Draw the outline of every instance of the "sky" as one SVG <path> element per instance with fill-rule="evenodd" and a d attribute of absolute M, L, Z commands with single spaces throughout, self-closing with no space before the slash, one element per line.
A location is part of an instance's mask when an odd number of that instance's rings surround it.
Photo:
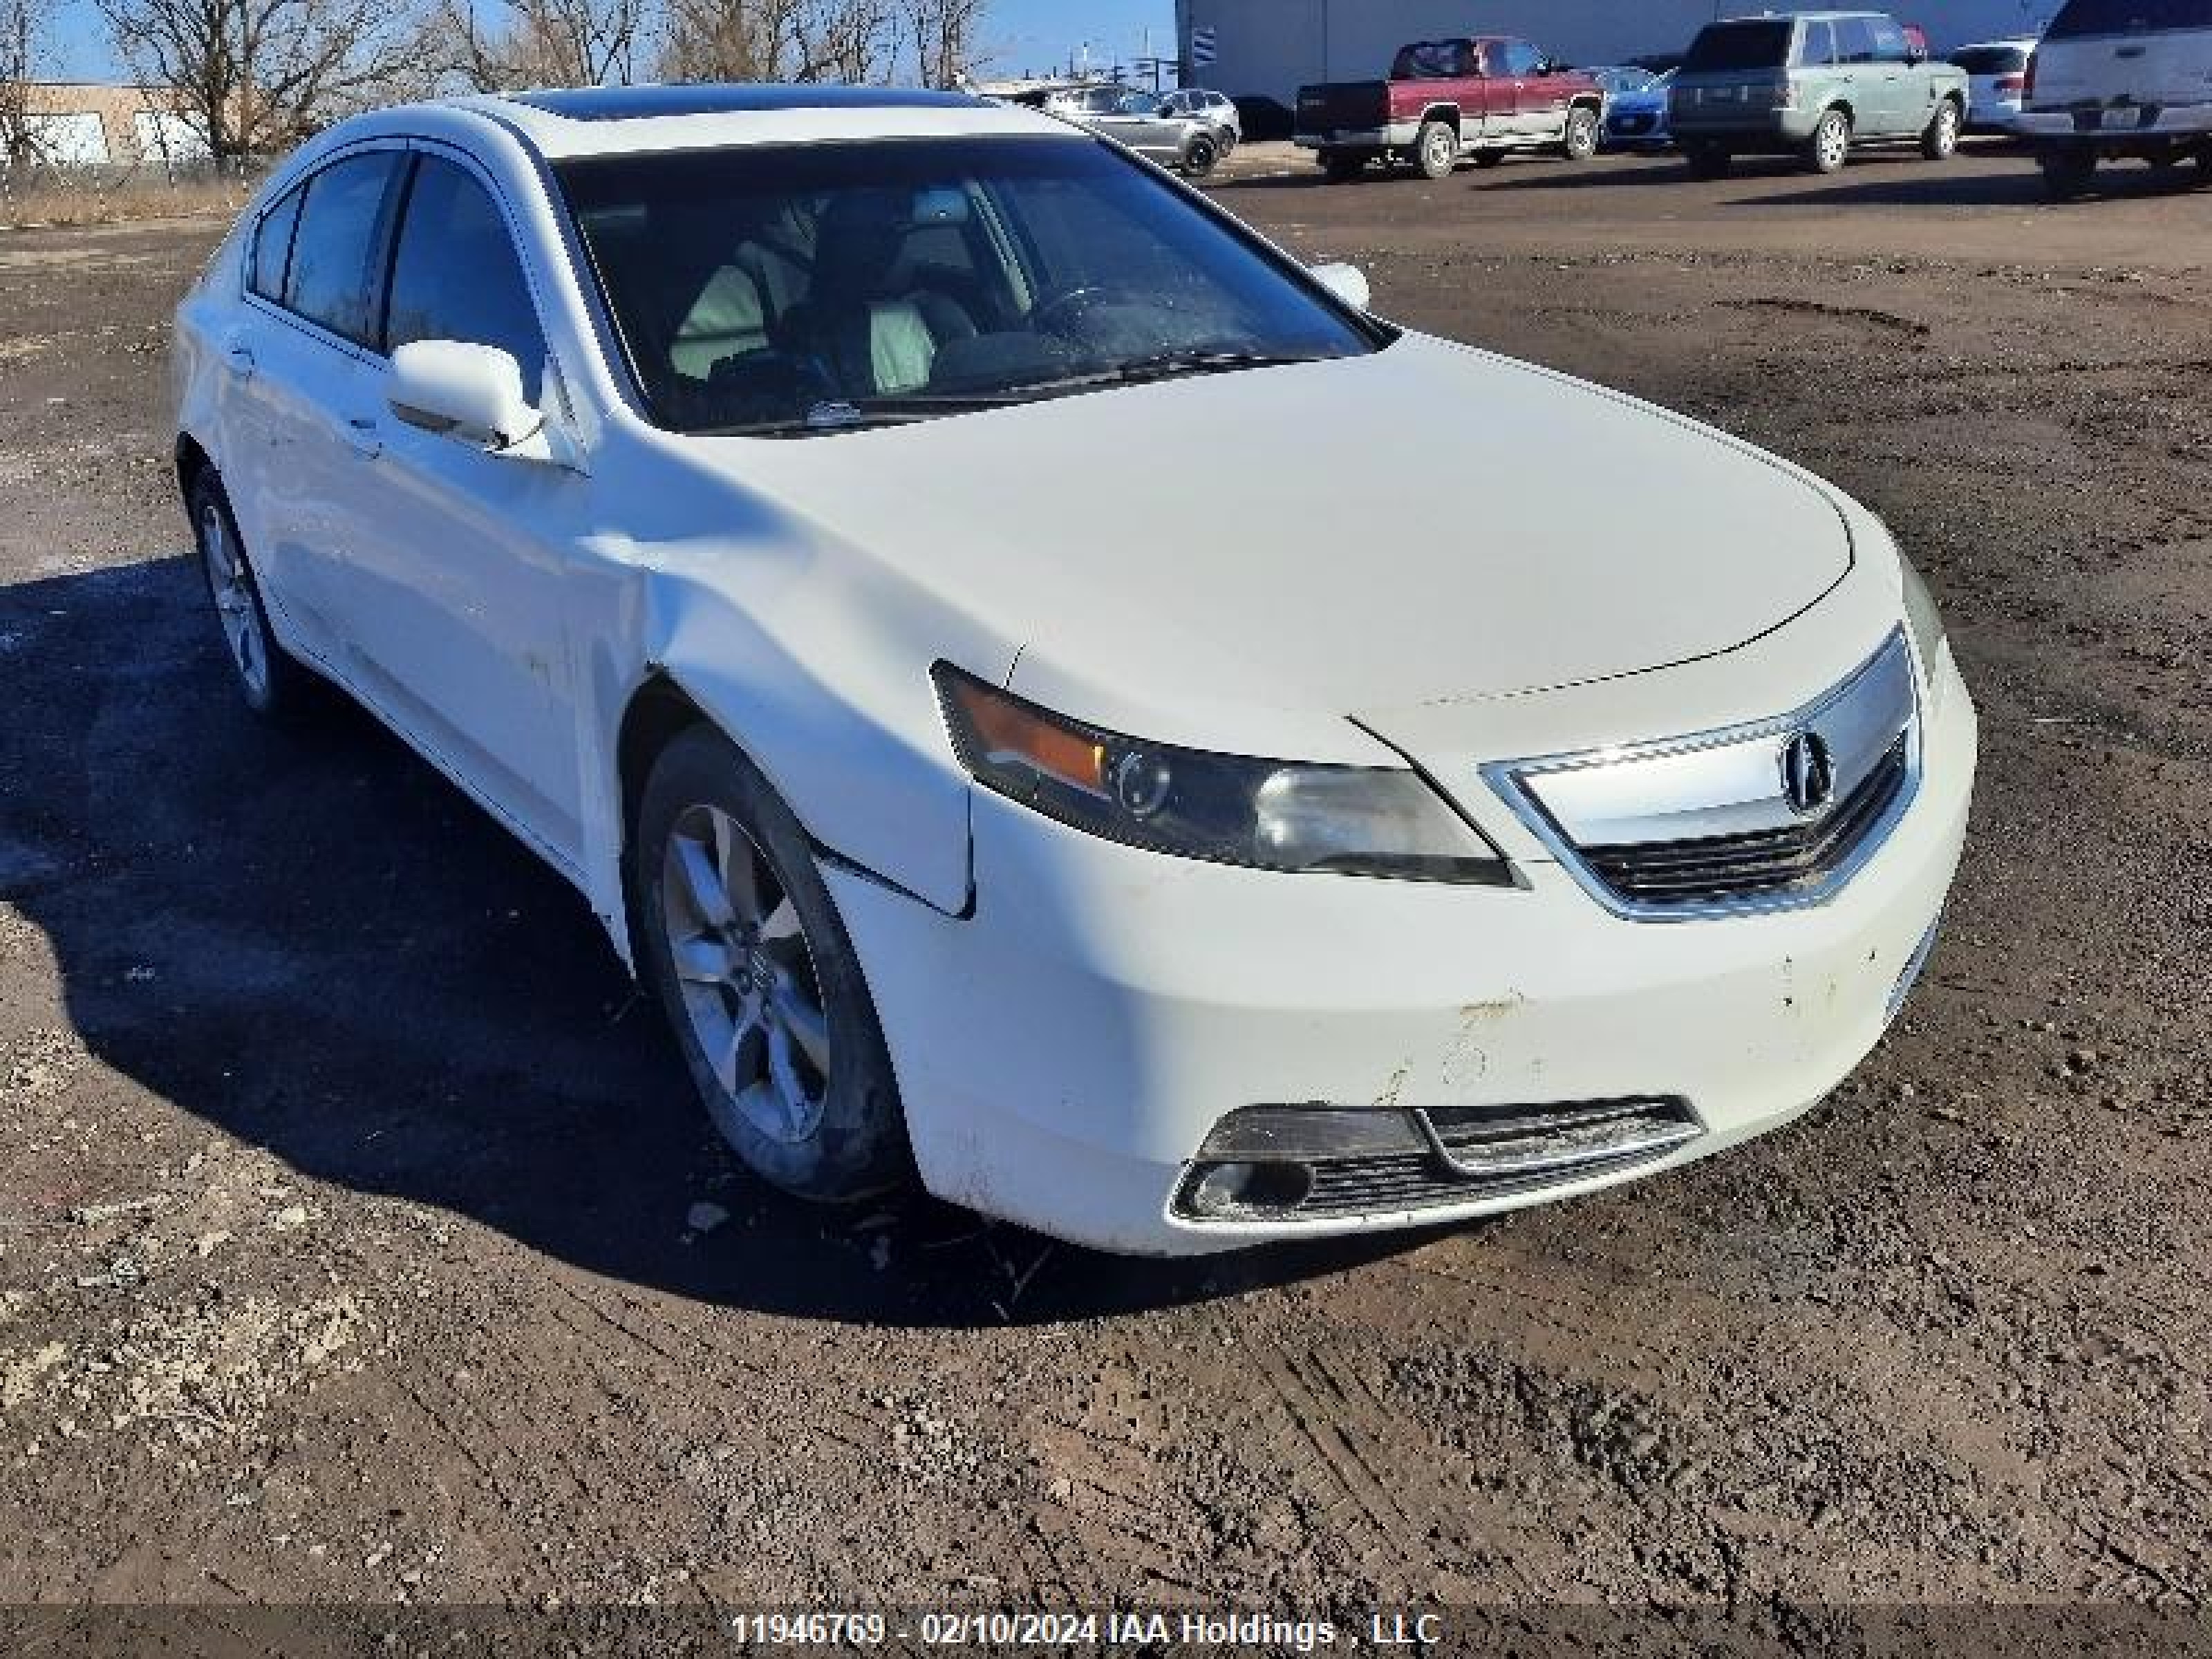
<path fill-rule="evenodd" d="M 994 72 L 1006 76 L 1066 64 L 1088 44 L 1094 64 L 1127 63 L 1144 52 L 1148 28 L 1152 54 L 1173 56 L 1174 0 L 993 0 L 985 33 Z M 91 0 L 64 0 L 52 38 L 54 64 L 44 79 L 110 79 L 118 74 Z"/>

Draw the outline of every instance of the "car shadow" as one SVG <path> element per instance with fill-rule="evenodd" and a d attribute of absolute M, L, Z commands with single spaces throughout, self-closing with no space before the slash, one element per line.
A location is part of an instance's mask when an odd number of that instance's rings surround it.
<path fill-rule="evenodd" d="M 1729 204 L 1735 207 L 1837 206 L 2052 208 L 2033 161 L 2024 157 L 2018 173 L 1956 174 L 1931 167 L 1919 175 L 1858 176 L 1858 163 L 1839 179 L 1799 189 L 1743 198 Z M 2096 196 L 2117 198 L 2148 198 L 2184 193 L 2191 179 L 2186 171 L 2176 180 L 2139 165 L 2107 165 L 2097 173 Z"/>
<path fill-rule="evenodd" d="M 45 932 L 58 963 L 68 1017 L 94 1058 L 134 1083 L 321 1182 L 452 1212 L 580 1269 L 686 1297 L 799 1317 L 916 1327 L 1039 1322 L 1135 1312 L 1329 1274 L 1407 1246 L 1403 1236 L 1172 1262 L 1127 1260 L 1075 1249 L 919 1197 L 833 1212 L 789 1200 L 740 1171 L 707 1126 L 654 1010 L 638 995 L 575 892 L 368 716 L 335 695 L 302 726 L 275 730 L 250 717 L 234 692 L 192 561 L 171 557 L 0 587 L 0 896 Z M 694 1227 L 691 1207 L 704 1201 L 725 1213 Z"/>

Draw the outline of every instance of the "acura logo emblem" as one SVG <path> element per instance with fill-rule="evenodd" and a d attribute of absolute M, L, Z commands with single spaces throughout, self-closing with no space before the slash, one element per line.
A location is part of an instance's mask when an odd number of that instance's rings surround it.
<path fill-rule="evenodd" d="M 1835 792 L 1834 762 L 1826 741 L 1815 732 L 1802 732 L 1791 738 L 1782 750 L 1781 763 L 1784 795 L 1791 807 L 1800 814 L 1812 814 L 1828 805 Z"/>

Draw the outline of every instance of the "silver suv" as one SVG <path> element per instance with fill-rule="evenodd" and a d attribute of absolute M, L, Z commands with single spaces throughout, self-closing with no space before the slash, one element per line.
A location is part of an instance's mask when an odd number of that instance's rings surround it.
<path fill-rule="evenodd" d="M 1672 130 L 1692 171 L 1705 177 L 1721 174 L 1737 154 L 1796 154 L 1819 173 L 1840 171 L 1855 145 L 1917 143 L 1929 160 L 1946 160 L 1955 151 L 1968 106 L 1968 76 L 1953 64 L 1931 62 L 1923 43 L 1884 13 L 1813 12 L 1730 20 L 1708 25 L 1695 40 L 1672 86 L 1668 111 Z"/>

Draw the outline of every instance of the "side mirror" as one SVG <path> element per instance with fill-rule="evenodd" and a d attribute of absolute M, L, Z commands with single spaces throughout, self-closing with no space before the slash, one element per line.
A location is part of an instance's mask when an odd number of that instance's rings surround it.
<path fill-rule="evenodd" d="M 494 346 L 447 340 L 424 340 L 401 345 L 393 352 L 386 398 L 395 416 L 406 423 L 496 453 L 514 448 L 537 434 L 544 419 L 525 394 L 520 367 L 512 354 Z"/>
<path fill-rule="evenodd" d="M 1346 263 L 1330 263 L 1312 267 L 1312 276 L 1338 299 L 1353 309 L 1362 312 L 1368 311 L 1371 300 L 1370 284 L 1364 271 L 1355 265 Z"/>

